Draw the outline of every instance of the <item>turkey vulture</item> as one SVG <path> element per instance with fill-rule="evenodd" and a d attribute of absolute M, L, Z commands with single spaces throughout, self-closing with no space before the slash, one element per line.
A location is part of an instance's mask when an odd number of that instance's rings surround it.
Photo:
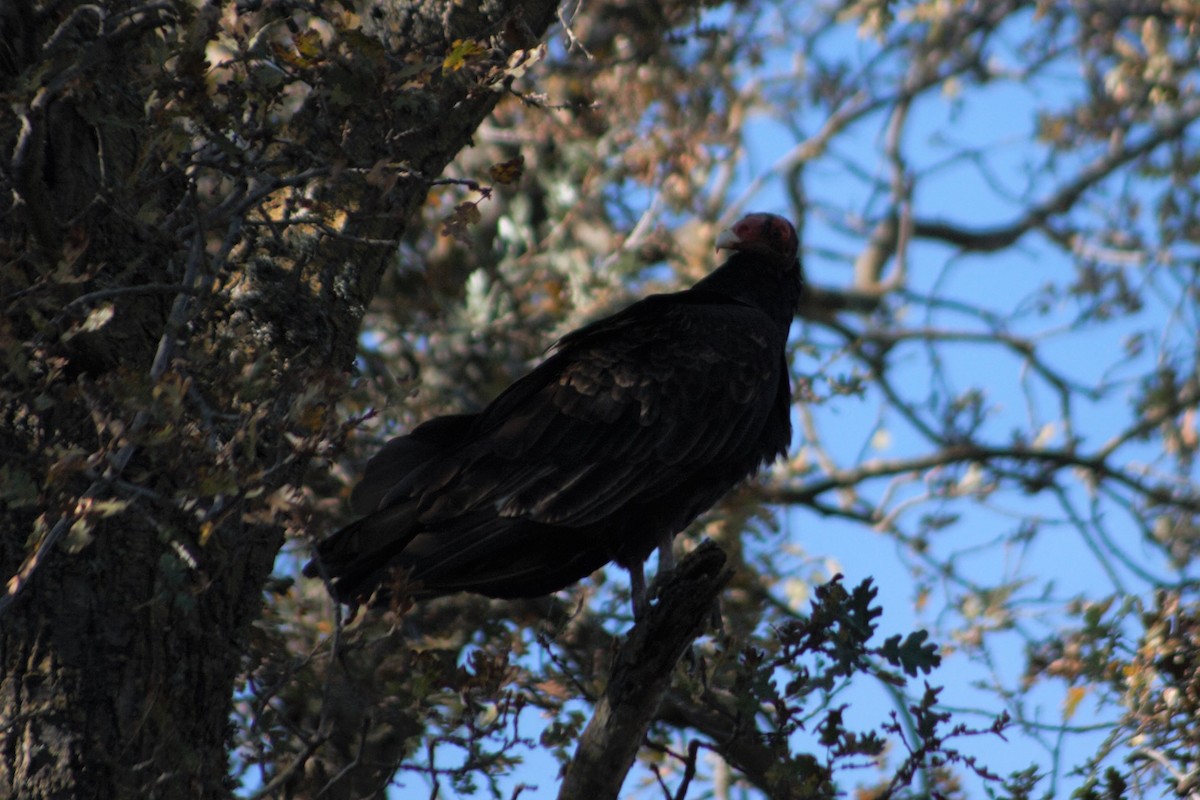
<path fill-rule="evenodd" d="M 785 218 L 768 214 L 750 214 L 717 237 L 716 248 L 733 251 L 726 262 L 687 291 L 650 296 L 563 337 L 541 364 L 509 387 L 479 413 L 437 417 L 388 442 L 369 462 L 350 499 L 354 511 L 365 516 L 320 542 L 304 574 L 325 577 L 336 600 L 355 606 L 401 578 L 417 598 L 466 591 L 502 598 L 531 597 L 558 591 L 614 560 L 630 571 L 636 616 L 645 608 L 643 561 L 659 546 L 661 568 L 670 564 L 671 539 L 735 485 L 785 453 L 791 438 L 789 381 L 784 347 L 803 286 L 796 231 Z"/>

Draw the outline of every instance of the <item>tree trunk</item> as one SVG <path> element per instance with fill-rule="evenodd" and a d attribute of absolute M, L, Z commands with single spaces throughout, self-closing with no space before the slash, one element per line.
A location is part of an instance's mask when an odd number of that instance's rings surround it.
<path fill-rule="evenodd" d="M 485 12 L 466 3 L 390 3 L 377 31 L 339 17 L 327 28 L 295 28 L 295 19 L 192 4 L 8 3 L 0 11 L 0 87 L 16 114 L 1 116 L 0 297 L 4 297 L 0 365 L 0 577 L 0 795 L 25 798 L 224 797 L 230 793 L 227 754 L 233 694 L 244 648 L 289 517 L 289 499 L 318 443 L 337 429 L 328 410 L 354 357 L 358 321 L 395 249 L 370 242 L 395 240 L 435 179 L 502 95 L 504 73 L 487 85 L 484 72 L 545 33 L 556 6 L 547 0 L 509 0 Z M 262 112 L 272 56 L 311 93 L 292 119 Z M 212 43 L 254 31 L 282 30 L 282 44 L 235 47 L 229 70 L 246 69 L 241 79 L 217 85 Z M 454 74 L 436 68 L 458 38 L 481 42 L 481 62 Z M 392 79 L 388 71 L 415 53 L 434 66 L 415 87 Z M 377 94 L 379 102 L 336 103 L 338 91 Z M 335 31 L 314 56 L 309 30 Z M 301 213 L 337 218 L 337 226 L 300 222 Z"/>

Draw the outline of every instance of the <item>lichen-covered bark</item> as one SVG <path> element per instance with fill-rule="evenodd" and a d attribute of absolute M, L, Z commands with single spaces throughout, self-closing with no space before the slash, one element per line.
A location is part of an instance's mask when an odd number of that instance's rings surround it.
<path fill-rule="evenodd" d="M 352 360 L 358 323 L 392 251 L 375 241 L 396 239 L 429 186 L 502 95 L 502 73 L 489 85 L 483 68 L 541 36 L 553 18 L 554 2 L 393 3 L 375 28 L 343 18 L 310 29 L 229 5 L 14 3 L 0 9 L 0 86 L 13 113 L 0 116 L 0 297 L 3 301 L 0 407 L 0 578 L 0 795 L 26 798 L 227 797 L 228 719 L 244 644 L 283 535 L 288 486 L 298 484 L 314 441 L 337 427 L 325 412 Z M 393 71 L 420 58 L 436 67 L 457 37 L 478 40 L 487 52 L 480 68 L 449 75 L 432 68 L 403 83 Z M 263 111 L 271 63 L 311 93 L 292 119 Z M 270 30 L 275 22 L 285 39 L 273 45 L 237 42 L 237 30 Z M 233 79 L 220 84 L 213 42 L 226 42 Z M 369 174 L 376 163 L 390 164 L 387 180 Z M 306 31 L 334 32 L 318 43 Z"/>

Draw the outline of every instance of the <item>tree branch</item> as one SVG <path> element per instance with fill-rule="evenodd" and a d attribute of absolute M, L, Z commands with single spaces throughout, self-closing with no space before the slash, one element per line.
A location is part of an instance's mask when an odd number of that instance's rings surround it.
<path fill-rule="evenodd" d="M 567 771 L 558 796 L 560 800 L 616 798 L 666 692 L 678 658 L 702 631 L 719 593 L 733 573 L 725 567 L 726 556 L 716 543 L 705 542 L 679 564 L 678 569 L 664 586 L 657 601 L 631 631 L 618 650 L 609 683 L 579 741 L 576 754 Z"/>
<path fill-rule="evenodd" d="M 869 461 L 854 469 L 833 471 L 828 475 L 800 485 L 763 487 L 759 492 L 768 503 L 812 505 L 818 496 L 833 490 L 855 486 L 873 478 L 886 477 L 911 472 L 920 472 L 946 465 L 977 462 L 983 464 L 1005 461 L 1036 465 L 1048 470 L 1079 468 L 1092 472 L 1097 478 L 1110 479 L 1158 504 L 1179 506 L 1195 513 L 1200 511 L 1200 496 L 1185 489 L 1173 492 L 1165 486 L 1153 485 L 1109 464 L 1106 453 L 1090 456 L 1079 454 L 1069 449 L 1051 449 L 1018 445 L 992 446 L 970 443 L 949 445 L 935 452 L 913 458 Z"/>
<path fill-rule="evenodd" d="M 1192 103 L 1186 106 L 1169 122 L 1155 128 L 1153 132 L 1140 142 L 1121 149 L 1107 152 L 1087 166 L 1071 181 L 1060 187 L 1058 191 L 1028 209 L 1021 218 L 1009 224 L 986 229 L 973 229 L 938 220 L 922 220 L 914 222 L 914 236 L 926 239 L 940 240 L 969 251 L 982 252 L 994 252 L 1010 246 L 1032 229 L 1042 227 L 1050 218 L 1068 212 L 1085 192 L 1123 166 L 1150 153 L 1163 144 L 1177 140 L 1200 115 L 1200 107 Z"/>

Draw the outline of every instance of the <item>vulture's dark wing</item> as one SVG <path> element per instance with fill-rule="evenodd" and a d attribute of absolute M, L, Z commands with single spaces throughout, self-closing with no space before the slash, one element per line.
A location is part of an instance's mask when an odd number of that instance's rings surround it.
<path fill-rule="evenodd" d="M 777 453 L 760 453 L 759 439 L 775 404 L 780 380 L 778 328 L 759 310 L 721 297 L 690 292 L 650 297 L 616 315 L 563 338 L 550 358 L 499 396 L 474 421 L 473 430 L 459 451 L 431 463 L 421 500 L 421 521 L 434 523 L 486 504 L 504 517 L 517 517 L 549 524 L 579 527 L 599 521 L 635 499 L 666 493 L 697 469 L 731 460 L 772 460 Z"/>
<path fill-rule="evenodd" d="M 613 559 L 640 562 L 660 538 L 677 532 L 736 482 L 785 450 L 790 432 L 787 404 L 776 403 L 788 390 L 779 358 L 785 334 L 763 311 L 721 295 L 692 291 L 648 297 L 622 312 L 566 336 L 543 363 L 507 389 L 479 414 L 439 418 L 388 444 L 371 462 L 353 498 L 355 509 L 370 515 L 321 545 L 321 558 L 340 573 L 347 593 L 376 577 L 388 563 L 404 566 L 432 592 L 471 590 L 501 596 L 540 594 L 567 585 Z"/>
<path fill-rule="evenodd" d="M 389 495 L 400 496 L 412 489 L 404 479 L 432 459 L 457 447 L 471 430 L 477 414 L 458 414 L 438 417 L 421 424 L 406 435 L 392 439 L 368 461 L 364 475 L 351 493 L 351 508 L 357 515 L 367 515 L 380 508 Z"/>

